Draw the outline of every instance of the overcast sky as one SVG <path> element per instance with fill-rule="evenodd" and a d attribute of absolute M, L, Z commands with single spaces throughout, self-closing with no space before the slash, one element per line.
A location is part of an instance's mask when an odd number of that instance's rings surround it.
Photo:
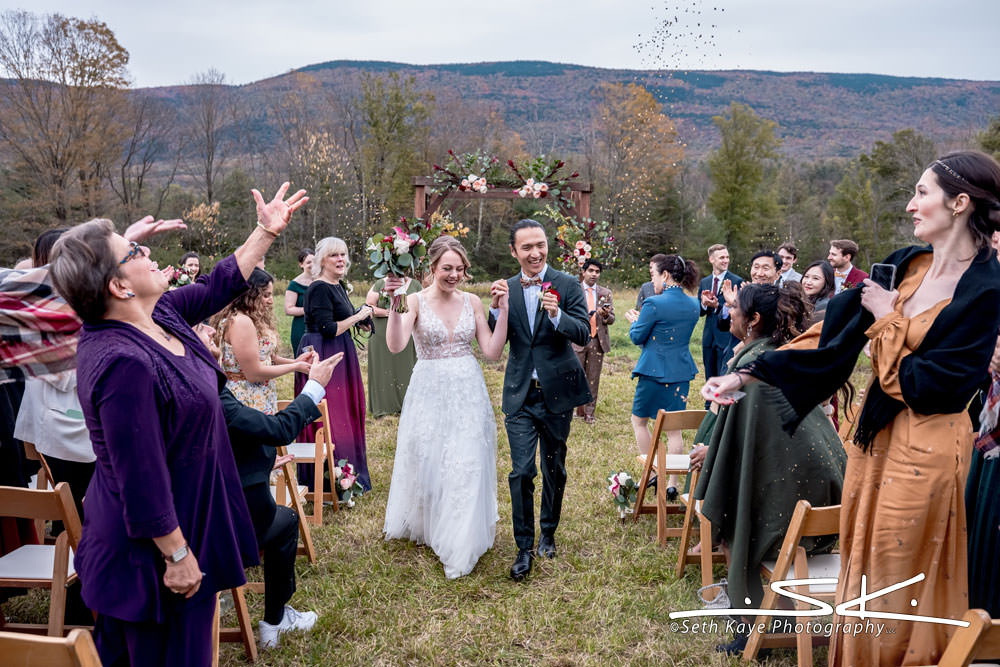
<path fill-rule="evenodd" d="M 688 0 L 684 2 L 644 0 L 551 0 L 492 2 L 446 2 L 434 0 L 269 0 L 174 0 L 156 3 L 132 0 L 34 0 L 18 3 L 0 0 L 3 9 L 26 8 L 106 21 L 131 56 L 130 69 L 137 87 L 189 82 L 193 75 L 213 67 L 223 72 L 231 83 L 247 83 L 310 64 L 332 60 L 386 60 L 419 64 L 517 60 L 546 60 L 611 68 L 762 69 L 785 71 L 870 72 L 895 75 L 1000 80 L 1000 0 L 842 0 L 833 3 L 808 0 Z"/>

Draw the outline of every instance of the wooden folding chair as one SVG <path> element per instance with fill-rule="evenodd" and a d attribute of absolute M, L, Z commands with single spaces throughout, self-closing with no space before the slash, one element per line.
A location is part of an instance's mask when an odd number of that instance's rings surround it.
<path fill-rule="evenodd" d="M 725 563 L 725 557 L 723 552 L 712 548 L 712 541 L 711 524 L 700 512 L 701 501 L 692 499 L 701 471 L 695 470 L 690 472 L 690 492 L 681 494 L 680 501 L 685 507 L 684 523 L 681 531 L 676 574 L 678 579 L 683 578 L 687 563 L 696 563 L 700 565 L 702 586 L 708 586 L 714 582 L 713 563 Z M 692 554 L 688 552 L 693 523 L 696 517 L 699 523 L 699 536 L 701 547 L 701 554 Z"/>
<path fill-rule="evenodd" d="M 25 459 L 38 461 L 40 465 L 38 472 L 34 477 L 35 484 L 35 488 L 41 490 L 51 489 L 53 477 L 51 471 L 45 458 L 36 448 L 33 443 L 22 441 Z M 35 520 L 35 526 L 36 532 L 41 542 L 45 542 L 45 520 Z"/>
<path fill-rule="evenodd" d="M 23 545 L 0 558 L 0 588 L 47 588 L 51 590 L 48 626 L 28 624 L 7 624 L 5 628 L 26 631 L 47 630 L 49 636 L 63 636 L 67 591 L 67 587 L 76 581 L 77 577 L 73 564 L 73 552 L 78 546 L 81 533 L 81 524 L 67 484 L 61 481 L 53 490 L 37 490 L 0 486 L 0 502 L 4 515 L 35 520 L 61 520 L 66 528 L 57 538 L 54 545 Z"/>
<path fill-rule="evenodd" d="M 333 512 L 338 512 L 338 499 L 335 492 L 324 492 L 324 468 L 328 474 L 332 490 L 337 481 L 334 472 L 336 464 L 334 453 L 336 449 L 332 439 L 327 401 L 323 399 L 318 405 L 321 415 L 317 421 L 322 425 L 316 431 L 314 443 L 291 443 L 284 449 L 288 453 L 294 454 L 296 463 L 314 463 L 314 491 L 305 493 L 306 500 L 313 502 L 313 511 L 310 521 L 316 525 L 322 525 L 323 500 L 331 500 Z"/>
<path fill-rule="evenodd" d="M 794 570 L 794 579 L 838 579 L 840 568 L 840 553 L 833 553 L 808 556 L 800 543 L 802 537 L 813 537 L 839 534 L 840 505 L 813 508 L 807 500 L 800 500 L 796 505 L 776 561 L 764 561 L 761 565 L 761 573 L 767 582 L 786 580 L 790 570 Z M 743 656 L 744 660 L 753 661 L 761 647 L 796 647 L 798 652 L 798 666 L 803 667 L 812 665 L 812 649 L 814 644 L 821 645 L 829 642 L 827 637 L 813 636 L 806 632 L 798 633 L 760 633 L 751 631 Z M 808 590 L 801 593 L 816 599 L 831 603 L 835 601 L 836 583 L 817 583 L 808 585 Z M 769 610 L 776 609 L 778 594 L 767 585 L 760 609 Z M 756 618 L 754 628 L 770 627 L 771 616 L 761 615 Z M 812 617 L 795 617 L 796 623 L 806 627 Z M 798 610 L 809 610 L 808 603 L 796 601 L 795 605 Z M 790 590 L 802 587 L 789 587 Z"/>
<path fill-rule="evenodd" d="M 655 513 L 657 517 L 657 538 L 660 546 L 665 548 L 667 537 L 681 537 L 682 528 L 667 528 L 667 515 L 672 514 L 680 514 L 684 512 L 684 507 L 680 502 L 668 504 L 666 494 L 667 480 L 669 475 L 688 475 L 690 463 L 689 454 L 667 454 L 664 433 L 676 432 L 680 433 L 684 430 L 697 430 L 708 411 L 703 410 L 688 410 L 668 412 L 660 409 L 654 424 L 650 455 L 637 457 L 643 464 L 633 521 L 637 521 L 641 514 Z M 644 497 L 655 465 L 657 478 L 656 503 L 647 503 Z"/>
<path fill-rule="evenodd" d="M 245 585 L 230 590 L 233 598 L 235 612 L 237 617 L 238 627 L 221 627 L 220 611 L 217 594 L 216 599 L 216 611 L 213 626 L 216 630 L 213 636 L 217 637 L 218 642 L 239 642 L 243 644 L 246 657 L 249 662 L 255 662 L 258 656 L 258 651 L 249 614 L 249 610 L 244 593 Z M 217 659 L 218 646 L 216 642 L 214 649 L 214 653 Z"/>
<path fill-rule="evenodd" d="M 93 640 L 89 631 L 82 629 L 75 629 L 70 631 L 67 637 L 49 637 L 10 632 L 0 632 L 0 653 L 3 664 L 9 667 L 32 667 L 36 666 L 55 667 L 101 667 L 101 663 Z"/>
<path fill-rule="evenodd" d="M 988 660 L 994 663 L 1000 659 L 1000 621 L 992 619 L 986 611 L 981 609 L 971 609 L 964 614 L 963 620 L 969 622 L 969 627 L 959 628 L 952 637 L 940 659 L 937 667 L 967 667 L 975 660 Z"/>

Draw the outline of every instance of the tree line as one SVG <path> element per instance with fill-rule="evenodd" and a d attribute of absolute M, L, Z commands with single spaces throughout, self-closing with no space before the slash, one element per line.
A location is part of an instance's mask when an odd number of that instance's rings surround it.
<path fill-rule="evenodd" d="M 131 87 L 128 52 L 105 22 L 7 10 L 0 15 L 0 152 L 0 219 L 10 233 L 0 236 L 0 259 L 6 266 L 29 254 L 31 242 L 42 230 L 106 216 L 121 226 L 146 214 L 185 218 L 189 230 L 158 241 L 162 265 L 189 249 L 215 258 L 231 250 L 255 222 L 249 188 L 273 188 L 285 179 L 309 190 L 310 202 L 267 260 L 280 276 L 290 277 L 298 250 L 332 234 L 344 237 L 358 260 L 351 276 L 365 281 L 362 241 L 413 210 L 412 177 L 428 175 L 449 149 L 461 152 L 483 149 L 504 159 L 556 153 L 594 187 L 591 217 L 609 222 L 622 247 L 610 275 L 627 282 L 642 282 L 649 254 L 678 251 L 707 268 L 704 249 L 717 241 L 729 245 L 737 272 L 755 250 L 791 240 L 800 247 L 800 262 L 824 256 L 830 238 L 853 238 L 862 246 L 858 261 L 863 267 L 911 240 L 905 204 L 922 169 L 945 147 L 936 145 L 914 128 L 903 128 L 854 159 L 795 160 L 781 154 L 781 126 L 736 101 L 713 121 L 721 142 L 703 161 L 689 158 L 672 120 L 650 90 L 633 83 L 602 83 L 594 88 L 592 111 L 571 151 L 568 139 L 507 125 L 499 104 L 462 99 L 448 90 L 430 90 L 397 73 L 364 74 L 350 91 L 322 85 L 306 71 L 282 79 L 261 96 L 227 84 L 224 73 L 212 69 L 196 74 L 173 94 Z M 496 275 L 510 268 L 506 231 L 516 219 L 539 214 L 544 201 L 479 201 L 456 202 L 451 216 L 472 230 L 465 241 L 479 275 Z M 977 136 L 981 149 L 1000 154 L 1000 116 Z"/>

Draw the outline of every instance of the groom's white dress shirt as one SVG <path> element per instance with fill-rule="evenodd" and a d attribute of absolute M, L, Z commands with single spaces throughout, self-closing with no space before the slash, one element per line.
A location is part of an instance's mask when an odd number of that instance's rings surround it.
<path fill-rule="evenodd" d="M 527 319 L 530 332 L 534 335 L 534 329 L 535 317 L 539 310 L 539 302 L 541 294 L 541 285 L 533 285 L 528 287 L 522 287 Z M 557 327 L 561 319 L 562 310 L 558 308 L 555 316 L 548 316 L 553 327 Z M 545 282 L 545 276 L 548 268 L 547 263 L 536 277 L 542 282 Z M 491 308 L 490 313 L 496 320 L 499 315 L 499 309 Z M 533 367 L 532 372 L 532 379 L 537 380 L 538 378 L 537 371 Z M 519 276 L 520 279 L 528 280 L 529 278 L 522 271 Z"/>

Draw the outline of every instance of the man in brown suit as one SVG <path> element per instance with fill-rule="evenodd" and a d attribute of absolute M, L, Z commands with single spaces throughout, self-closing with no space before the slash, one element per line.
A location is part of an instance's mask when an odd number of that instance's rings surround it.
<path fill-rule="evenodd" d="M 592 396 L 592 402 L 576 407 L 577 416 L 582 417 L 589 424 L 595 422 L 594 414 L 604 356 L 610 349 L 610 341 L 608 328 L 615 320 L 611 290 L 596 284 L 604 267 L 595 259 L 587 259 L 583 265 L 580 279 L 590 319 L 591 341 L 584 347 L 573 345 L 587 378 Z"/>

